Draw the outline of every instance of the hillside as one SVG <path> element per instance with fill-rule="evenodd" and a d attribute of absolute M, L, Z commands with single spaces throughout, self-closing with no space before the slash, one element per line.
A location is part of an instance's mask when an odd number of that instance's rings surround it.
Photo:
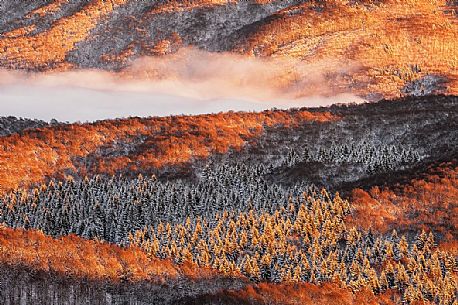
<path fill-rule="evenodd" d="M 316 285 L 310 284 L 298 284 L 292 292 L 288 285 L 256 284 L 250 283 L 244 278 L 231 278 L 222 276 L 207 269 L 198 268 L 190 264 L 183 266 L 173 265 L 167 261 L 159 261 L 145 257 L 143 253 L 135 249 L 127 250 L 114 246 L 83 240 L 74 236 L 56 240 L 44 236 L 38 232 L 30 232 L 0 228 L 0 296 L 4 304 L 16 304 L 20 302 L 44 304 L 73 302 L 77 304 L 93 303 L 100 304 L 108 303 L 115 305 L 131 302 L 170 304 L 251 304 L 255 305 L 268 304 L 293 304 L 298 301 L 304 304 L 331 304 L 338 297 L 344 305 L 359 304 L 363 301 L 367 304 L 393 304 L 389 299 L 388 294 L 376 297 L 366 290 L 353 295 L 350 291 L 333 284 Z M 65 257 L 56 255 L 56 248 L 69 253 Z M 38 256 L 44 258 L 37 264 L 32 262 Z M 33 250 L 29 244 L 34 244 Z"/>
<path fill-rule="evenodd" d="M 363 1 L 330 0 L 322 1 L 290 0 L 217 1 L 213 0 L 179 1 L 81 0 L 73 1 L 51 0 L 28 3 L 6 0 L 0 8 L 0 64 L 3 68 L 48 71 L 94 68 L 122 71 L 136 59 L 146 56 L 163 56 L 188 46 L 211 52 L 240 54 L 253 57 L 278 58 L 295 58 L 305 65 L 318 63 L 329 68 L 325 77 L 335 92 L 349 92 L 371 99 L 437 93 L 458 94 L 457 53 L 458 19 L 451 0 L 420 0 L 398 1 L 393 0 Z M 288 83 L 291 87 L 298 80 L 291 78 Z"/>
<path fill-rule="evenodd" d="M 156 170 L 188 164 L 196 160 L 208 157 L 213 154 L 223 154 L 231 150 L 240 150 L 248 139 L 258 137 L 267 126 L 296 126 L 307 121 L 323 122 L 336 119 L 326 111 L 315 113 L 304 111 L 267 111 L 260 113 L 224 113 L 212 115 L 190 116 L 176 116 L 156 118 L 136 118 L 101 121 L 90 124 L 73 124 L 52 126 L 25 131 L 21 134 L 14 134 L 0 138 L 0 142 L 3 149 L 0 154 L 0 182 L 0 191 L 21 185 L 27 186 L 32 182 L 38 182 L 47 177 L 83 176 L 98 174 L 137 173 L 150 173 Z"/>
<path fill-rule="evenodd" d="M 351 213 L 353 204 L 323 191 L 308 198 L 296 199 L 281 207 L 275 205 L 262 208 L 255 203 L 249 212 L 234 213 L 231 207 L 218 216 L 189 217 L 185 222 L 175 219 L 171 223 L 147 226 L 131 235 L 129 247 L 125 248 L 71 236 L 53 239 L 33 230 L 0 229 L 0 282 L 3 286 L 0 296 L 13 304 L 18 300 L 65 303 L 69 300 L 82 303 L 89 299 L 101 302 L 138 302 L 168 304 L 296 304 L 330 304 L 338 300 L 343 304 L 397 304 L 401 302 L 412 304 L 419 299 L 451 305 L 457 289 L 455 256 L 438 248 L 433 234 L 420 233 L 413 237 L 398 236 L 396 231 L 382 235 L 374 231 L 364 231 L 351 226 L 351 218 L 360 221 L 365 215 Z M 64 186 L 54 186 L 34 192 L 36 202 L 31 205 L 37 212 L 52 211 L 54 215 L 44 217 L 56 225 L 63 219 L 59 211 L 61 203 L 64 211 L 70 207 L 56 196 L 68 197 L 69 182 Z M 100 193 L 91 197 L 96 199 L 105 192 L 112 192 L 100 181 L 80 190 L 91 193 L 98 188 Z M 8 203 L 9 209 L 26 211 L 28 203 L 22 201 Z M 126 218 L 122 226 L 138 223 L 138 214 Z M 57 203 L 53 208 L 42 206 L 41 200 L 51 200 Z M 110 211 L 110 207 L 103 205 L 94 215 Z M 30 214 L 27 219 L 38 224 L 38 214 Z M 132 184 L 147 189 L 146 182 Z M 415 289 L 419 285 L 424 285 L 420 293 Z M 131 206 L 146 205 L 132 202 Z M 51 233 L 50 228 L 42 227 L 45 231 Z M 346 214 L 350 222 L 343 219 Z"/>
<path fill-rule="evenodd" d="M 48 125 L 48 123 L 40 120 L 34 120 L 14 117 L 10 116 L 11 117 L 0 117 L 0 136 L 4 136 L 20 132 L 24 130 L 36 128 L 44 127 Z"/>
<path fill-rule="evenodd" d="M 0 305 L 84 305 L 239 305 L 458 305 L 458 0 L 0 0 Z"/>
<path fill-rule="evenodd" d="M 418 301 L 452 305 L 457 295 L 457 205 L 458 99 L 453 96 L 428 96 L 361 104 L 285 110 L 271 110 L 258 113 L 233 112 L 208 115 L 117 119 L 83 124 L 58 124 L 24 130 L 0 137 L 1 156 L 0 237 L 0 260 L 2 281 L 11 284 L 1 293 L 14 304 L 20 294 L 33 299 L 33 290 L 38 289 L 37 297 L 47 301 L 51 297 L 41 291 L 63 287 L 54 297 L 62 303 L 71 298 L 84 302 L 87 298 L 136 302 L 170 304 L 257 304 L 332 303 L 337 298 L 343 304 L 414 304 Z"/>
<path fill-rule="evenodd" d="M 100 121 L 89 124 L 66 124 L 34 129 L 0 138 L 0 168 L 0 189 L 6 190 L 20 186 L 25 186 L 52 178 L 82 178 L 99 174 L 155 175 L 166 178 L 195 176 L 210 162 L 218 163 L 227 160 L 270 166 L 266 178 L 272 176 L 275 183 L 288 184 L 301 181 L 338 191 L 347 190 L 380 175 L 384 177 L 394 171 L 405 170 L 443 159 L 447 161 L 456 155 L 458 138 L 457 97 L 437 96 L 367 104 L 310 109 L 276 110 L 257 113 L 223 113 L 211 115 L 140 118 Z"/>

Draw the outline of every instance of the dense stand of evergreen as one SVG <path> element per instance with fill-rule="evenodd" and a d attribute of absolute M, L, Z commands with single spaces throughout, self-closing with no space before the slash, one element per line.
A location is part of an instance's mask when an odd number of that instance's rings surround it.
<path fill-rule="evenodd" d="M 34 190 L 19 189 L 6 194 L 0 201 L 0 220 L 9 226 L 30 229 L 39 229 L 53 236 L 64 235 L 74 233 L 87 238 L 96 238 L 121 244 L 126 242 L 129 233 L 146 226 L 155 225 L 161 221 L 180 223 L 188 217 L 213 217 L 216 213 L 226 210 L 236 212 L 245 212 L 250 209 L 272 212 L 287 205 L 292 198 L 304 193 L 309 193 L 317 188 L 312 185 L 300 181 L 293 184 L 278 184 L 267 179 L 280 169 L 296 165 L 301 162 L 317 162 L 350 163 L 371 174 L 387 172 L 395 166 L 410 166 L 421 160 L 421 155 L 415 150 L 408 150 L 399 145 L 386 146 L 379 151 L 373 145 L 363 142 L 350 145 L 333 145 L 329 148 L 309 149 L 305 147 L 302 154 L 291 149 L 278 162 L 266 165 L 261 162 L 254 165 L 246 165 L 237 161 L 217 162 L 207 162 L 194 170 L 195 176 L 190 179 L 168 180 L 158 180 L 155 176 L 131 178 L 118 176 L 113 177 L 101 176 L 79 180 L 53 181 L 46 185 L 37 186 Z"/>
<path fill-rule="evenodd" d="M 306 146 L 301 150 L 290 149 L 285 160 L 280 167 L 292 168 L 301 164 L 315 162 L 320 163 L 347 164 L 353 164 L 359 167 L 361 172 L 367 175 L 389 172 L 396 170 L 401 170 L 414 164 L 420 161 L 425 157 L 421 155 L 420 151 L 409 147 L 403 147 L 399 145 L 379 145 L 377 146 L 369 142 L 362 141 L 348 144 L 334 144 L 328 148 L 321 146 L 316 149 Z"/>
<path fill-rule="evenodd" d="M 345 218 L 350 212 L 351 207 L 347 201 L 341 199 L 337 194 L 332 200 L 326 191 L 310 196 L 302 196 L 291 201 L 289 205 L 273 212 L 250 211 L 237 213 L 224 211 L 212 219 L 188 218 L 186 222 L 177 224 L 161 223 L 155 227 L 147 227 L 130 236 L 131 243 L 140 247 L 153 256 L 173 259 L 177 262 L 192 261 L 200 266 L 215 268 L 222 272 L 236 275 L 241 273 L 254 281 L 285 282 L 309 282 L 317 284 L 330 281 L 351 288 L 354 292 L 363 288 L 368 288 L 376 294 L 392 289 L 400 291 L 404 303 L 409 304 L 417 300 L 431 301 L 437 304 L 455 304 L 458 296 L 458 283 L 456 279 L 458 271 L 458 263 L 453 255 L 435 249 L 434 235 L 422 232 L 415 240 L 408 242 L 405 236 L 398 236 L 395 230 L 391 235 L 382 236 L 369 232 L 363 232 L 346 225 Z"/>
<path fill-rule="evenodd" d="M 146 226 L 155 225 L 162 221 L 177 223 L 183 222 L 188 217 L 197 217 L 212 218 L 216 213 L 226 210 L 238 212 L 250 209 L 266 211 L 273 211 L 288 204 L 290 198 L 313 188 L 300 185 L 285 187 L 269 183 L 262 177 L 268 169 L 261 165 L 255 166 L 222 164 L 212 169 L 204 168 L 201 172 L 197 183 L 179 180 L 175 181 L 160 181 L 153 177 L 139 177 L 135 179 L 120 177 L 97 177 L 75 181 L 71 179 L 64 182 L 52 181 L 33 190 L 17 190 L 7 194 L 0 201 L 0 221 L 10 226 L 31 229 L 39 229 L 48 234 L 55 236 L 74 233 L 87 238 L 96 238 L 123 244 L 127 242 L 129 233 Z"/>
<path fill-rule="evenodd" d="M 262 165 L 250 166 L 235 163 L 209 165 L 199 171 L 197 180 L 160 181 L 154 177 L 139 177 L 133 180 L 122 177 L 97 177 L 77 181 L 70 179 L 64 182 L 54 181 L 31 190 L 18 190 L 8 193 L 1 199 L 0 222 L 12 227 L 41 229 L 44 233 L 56 236 L 73 233 L 88 238 L 95 238 L 124 245 L 131 244 L 141 247 L 151 256 L 174 259 L 178 264 L 188 260 L 204 267 L 212 267 L 229 274 L 243 274 L 255 281 L 284 282 L 308 282 L 317 283 L 332 281 L 355 290 L 365 287 L 378 294 L 388 289 L 397 289 L 407 304 L 417 300 L 427 300 L 440 304 L 452 304 L 457 296 L 457 261 L 452 255 L 435 249 L 434 235 L 422 233 L 414 240 L 393 234 L 386 236 L 360 231 L 347 225 L 346 219 L 352 211 L 348 201 L 306 185 L 282 186 L 265 181 L 264 176 L 276 169 Z"/>

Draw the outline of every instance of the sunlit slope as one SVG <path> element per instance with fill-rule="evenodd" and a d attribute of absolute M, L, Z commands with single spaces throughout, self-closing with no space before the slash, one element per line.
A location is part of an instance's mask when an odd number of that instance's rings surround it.
<path fill-rule="evenodd" d="M 39 301 L 43 303 L 56 302 L 65 303 L 70 300 L 78 304 L 83 304 L 89 301 L 104 305 L 111 297 L 119 302 L 133 300 L 142 301 L 148 304 L 294 304 L 334 304 L 336 298 L 343 304 L 392 304 L 386 293 L 376 296 L 366 289 L 353 294 L 350 290 L 333 283 L 318 285 L 307 283 L 289 283 L 280 285 L 264 283 L 259 284 L 251 283 L 244 276 L 230 278 L 223 274 L 209 268 L 201 268 L 192 263 L 175 264 L 169 260 L 161 260 L 149 257 L 141 250 L 133 247 L 126 248 L 72 236 L 54 239 L 38 231 L 24 230 L 14 230 L 0 226 L 0 277 L 6 286 L 0 293 L 1 298 L 12 305 L 22 300 Z"/>
<path fill-rule="evenodd" d="M 62 124 L 4 118 L 0 128 L 0 179 L 0 219 L 0 299 L 13 304 L 32 298 L 37 304 L 60 303 L 105 303 L 112 298 L 150 304 L 335 304 L 418 304 L 454 304 L 457 289 L 456 234 L 457 188 L 458 97 L 432 96 L 321 108 L 273 110 L 256 113 L 232 112 L 209 115 L 119 119 L 89 123 Z M 6 190 L 36 182 L 33 188 Z"/>
<path fill-rule="evenodd" d="M 443 76 L 448 88 L 445 92 L 457 92 L 458 54 L 457 42 L 458 32 L 457 19 L 446 6 L 445 1 L 352 1 L 363 3 L 359 5 L 350 5 L 344 1 L 325 1 L 321 4 L 308 3 L 286 9 L 244 31 L 234 43 L 233 51 L 264 56 L 294 56 L 310 62 L 334 58 L 353 61 L 359 65 L 360 70 L 350 76 L 348 85 L 353 87 L 355 92 L 374 92 L 390 95 L 400 92 L 409 93 L 417 88 L 419 94 L 431 92 L 426 87 L 419 89 L 419 80 L 428 76 Z M 430 82 L 441 83 L 439 79 Z"/>
<path fill-rule="evenodd" d="M 338 118 L 327 112 L 312 113 L 304 110 L 302 111 L 267 111 L 260 113 L 225 113 L 213 115 L 185 116 L 140 119 L 136 118 L 102 121 L 91 124 L 74 124 L 53 126 L 25 131 L 21 134 L 14 134 L 0 138 L 0 175 L 0 190 L 3 190 L 40 181 L 47 177 L 73 175 L 129 173 L 151 173 L 151 170 L 172 166 L 178 166 L 209 157 L 213 154 L 223 154 L 231 150 L 240 150 L 251 139 L 261 136 L 265 128 L 276 126 L 294 127 L 308 121 L 326 122 Z"/>
<path fill-rule="evenodd" d="M 123 4 L 126 0 L 116 0 L 104 1 L 100 0 L 90 1 L 78 1 L 80 6 L 68 8 L 68 11 L 60 12 L 70 5 L 67 1 L 57 0 L 48 4 L 30 11 L 31 12 L 24 11 L 25 15 L 18 18 L 26 20 L 23 22 L 18 22 L 19 27 L 10 30 L 2 33 L 2 38 L 0 41 L 0 49 L 1 55 L 0 60 L 3 64 L 12 68 L 33 68 L 38 69 L 64 67 L 69 68 L 73 65 L 66 64 L 66 57 L 69 51 L 73 50 L 76 43 L 86 39 L 94 27 L 96 27 L 101 18 L 112 12 L 118 5 Z M 52 15 L 61 13 L 65 14 L 61 18 L 55 19 Z M 2 25 L 8 27 L 7 23 Z"/>
<path fill-rule="evenodd" d="M 103 290 L 114 291 L 120 298 L 127 297 L 153 304 L 331 304 L 337 300 L 342 304 L 385 304 L 398 303 L 415 304 L 416 300 L 431 301 L 431 304 L 453 304 L 456 287 L 456 263 L 453 254 L 438 250 L 434 235 L 422 233 L 412 239 L 396 234 L 380 235 L 375 231 L 361 231 L 346 224 L 345 218 L 352 217 L 352 204 L 337 195 L 333 198 L 324 190 L 299 202 L 294 199 L 285 207 L 269 212 L 258 213 L 253 211 L 236 213 L 229 210 L 211 217 L 187 218 L 186 222 L 159 224 L 157 228 L 149 226 L 130 235 L 130 246 L 123 248 L 98 241 L 85 240 L 73 235 L 54 239 L 40 232 L 28 230 L 16 230 L 0 227 L 0 271 L 0 279 L 7 282 L 6 293 L 17 297 L 19 288 L 24 299 L 56 290 L 51 284 L 61 278 L 75 281 L 77 286 L 84 285 L 85 279 L 90 279 L 88 293 L 93 290 L 98 298 Z M 49 287 L 31 289 L 23 273 L 30 272 L 43 284 L 48 283 Z M 9 209 L 23 210 L 22 203 L 8 202 Z M 58 298 L 69 299 L 66 287 Z M 70 207 L 65 204 L 56 206 L 53 210 Z M 43 198 L 38 188 L 33 196 Z M 14 276 L 18 269 L 21 276 Z M 57 217 L 48 221 L 59 221 Z M 105 284 L 101 291 L 99 284 Z M 82 289 L 76 289 L 78 296 Z"/>
<path fill-rule="evenodd" d="M 399 232 L 406 233 L 418 232 L 422 230 L 433 230 L 441 235 L 443 242 L 443 247 L 451 251 L 458 252 L 457 236 L 458 232 L 458 170 L 455 160 L 431 168 L 420 174 L 407 183 L 397 184 L 381 187 L 376 186 L 367 191 L 356 189 L 352 191 L 352 200 L 355 207 L 352 222 L 366 229 L 374 229 L 380 232 L 389 232 L 395 229 Z"/>
<path fill-rule="evenodd" d="M 458 93 L 458 52 L 457 48 L 458 26 L 456 13 L 451 7 L 452 2 L 446 0 L 370 1 L 350 1 L 338 0 L 316 1 L 224 1 L 216 0 L 151 2 L 127 0 L 105 1 L 75 1 L 69 2 L 57 0 L 31 4 L 16 4 L 8 0 L 2 10 L 6 13 L 15 12 L 0 20 L 0 62 L 3 67 L 34 69 L 60 69 L 83 68 L 123 69 L 133 60 L 142 56 L 154 56 L 172 53 L 185 46 L 194 46 L 208 51 L 241 53 L 248 56 L 283 57 L 295 57 L 307 62 L 340 62 L 353 67 L 350 72 L 337 67 L 328 77 L 336 79 L 337 85 L 357 94 L 376 98 L 380 96 L 390 97 L 408 94 L 420 95 L 436 91 L 451 93 Z"/>
<path fill-rule="evenodd" d="M 356 187 L 372 186 L 384 181 L 397 178 L 396 171 L 408 170 L 433 162 L 450 160 L 456 153 L 457 125 L 457 97 L 436 97 L 410 98 L 366 104 L 313 109 L 271 110 L 258 113 L 232 112 L 207 115 L 117 119 L 83 124 L 57 124 L 41 128 L 7 131 L 0 139 L 0 190 L 4 191 L 53 178 L 93 176 L 99 174 L 154 174 L 160 176 L 186 176 L 194 172 L 192 167 L 208 159 L 223 157 L 235 158 L 246 163 L 261 162 L 275 167 L 272 173 L 274 179 L 287 184 L 300 180 L 337 191 L 347 191 Z"/>

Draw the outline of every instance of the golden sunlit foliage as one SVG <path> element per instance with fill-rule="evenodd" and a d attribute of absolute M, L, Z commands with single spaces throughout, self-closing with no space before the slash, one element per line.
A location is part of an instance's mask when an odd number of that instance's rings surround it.
<path fill-rule="evenodd" d="M 196 275 L 195 265 L 190 264 L 178 266 L 166 260 L 160 260 L 148 257 L 144 252 L 139 249 L 132 247 L 126 249 L 118 246 L 97 241 L 83 239 L 74 235 L 53 239 L 39 231 L 27 230 L 16 230 L 0 226 L 0 264 L 26 267 L 33 270 L 40 271 L 55 272 L 63 275 L 91 279 L 117 281 L 121 279 L 134 281 L 147 280 L 155 282 L 161 282 L 173 279 L 180 275 L 192 277 Z M 212 274 L 211 270 L 199 269 L 199 276 L 205 277 Z"/>
<path fill-rule="evenodd" d="M 428 175 L 421 179 L 414 179 L 409 184 L 388 188 L 373 187 L 369 192 L 359 189 L 353 190 L 352 199 L 355 210 L 353 216 L 350 221 L 364 228 L 371 228 L 380 232 L 388 232 L 395 228 L 400 231 L 419 230 L 432 230 L 443 235 L 444 240 L 451 241 L 458 239 L 458 167 L 451 162 L 432 169 Z"/>
<path fill-rule="evenodd" d="M 407 82 L 419 79 L 427 75 L 441 75 L 449 79 L 447 93 L 454 94 L 458 93 L 458 23 L 455 16 L 448 14 L 446 8 L 447 0 L 375 1 L 354 1 L 328 0 L 326 1 L 312 1 L 285 9 L 259 24 L 235 47 L 234 51 L 261 56 L 291 56 L 303 59 L 306 62 L 312 62 L 337 59 L 352 62 L 359 66 L 359 70 L 352 74 L 348 81 L 342 80 L 342 85 L 347 86 L 346 81 L 361 83 L 360 88 L 355 88 L 355 93 L 381 93 L 386 97 L 397 97 Z"/>
<path fill-rule="evenodd" d="M 197 24 L 196 34 L 186 30 L 189 25 L 184 19 L 182 27 L 174 25 L 170 33 L 164 28 L 164 34 L 150 33 L 145 25 L 151 20 L 168 16 L 173 19 L 176 15 L 200 12 L 207 17 L 215 14 L 214 19 L 221 20 L 217 27 L 225 28 L 224 18 L 232 18 L 246 1 L 198 0 L 192 1 L 168 1 L 145 7 L 142 12 L 125 18 L 130 29 L 137 37 L 133 42 L 122 36 L 116 38 L 122 42 L 119 47 L 111 45 L 104 46 L 107 50 L 85 54 L 93 62 L 100 60 L 107 66 L 127 67 L 132 60 L 140 56 L 159 55 L 173 53 L 181 47 L 193 46 L 254 56 L 283 57 L 293 57 L 302 60 L 305 64 L 320 63 L 330 66 L 338 65 L 329 76 L 337 92 L 351 92 L 360 95 L 380 94 L 386 97 L 399 97 L 413 82 L 419 88 L 415 94 L 428 93 L 437 91 L 452 94 L 458 93 L 458 20 L 448 0 L 364 1 L 336 0 L 293 2 L 279 5 L 279 1 L 265 0 L 250 1 L 252 7 L 278 5 L 278 10 L 259 20 L 255 18 L 233 29 L 233 34 L 221 32 L 228 42 L 221 46 L 206 45 L 200 37 L 207 24 Z M 78 43 L 97 38 L 91 36 L 91 31 L 104 21 L 109 19 L 112 13 L 129 4 L 126 0 L 96 1 L 87 2 L 74 14 L 53 21 L 49 29 L 35 31 L 38 25 L 33 23 L 6 31 L 0 38 L 0 58 L 6 66 L 30 69 L 65 70 L 78 67 L 81 61 L 86 62 L 87 58 L 67 58 L 78 49 Z M 35 15 L 46 16 L 58 13 L 66 1 L 56 0 L 25 15 L 24 20 Z M 97 35 L 124 35 L 122 29 L 107 29 Z M 429 85 L 428 77 L 438 77 Z M 208 32 L 216 30 L 209 25 Z M 341 70 L 347 64 L 351 69 Z M 294 85 L 294 80 L 290 80 L 290 85 Z M 422 88 L 422 80 L 427 88 Z"/>
<path fill-rule="evenodd" d="M 110 13 L 118 6 L 126 2 L 123 0 L 112 0 L 108 1 L 100 0 L 90 1 L 78 12 L 68 17 L 60 19 L 52 25 L 50 29 L 39 34 L 10 37 L 0 39 L 0 53 L 1 57 L 6 58 L 10 61 L 14 61 L 18 66 L 23 68 L 33 66 L 38 68 L 51 67 L 62 65 L 68 52 L 74 48 L 75 44 L 87 38 L 90 32 L 97 24 L 100 19 Z M 62 4 L 67 1 L 58 0 L 48 5 L 30 13 L 31 14 L 45 15 L 57 11 Z M 28 34 L 28 31 L 23 33 Z"/>
<path fill-rule="evenodd" d="M 382 237 L 347 227 L 344 220 L 350 209 L 349 202 L 341 199 L 337 194 L 333 200 L 324 190 L 319 194 L 307 198 L 305 202 L 291 202 L 290 207 L 279 210 L 272 214 L 260 212 L 234 213 L 226 211 L 218 215 L 215 220 L 189 219 L 182 224 L 160 224 L 156 229 L 150 227 L 131 235 L 133 246 L 124 248 L 96 241 L 85 240 L 72 235 L 55 240 L 37 231 L 14 230 L 0 226 L 0 263 L 81 278 L 116 281 L 120 280 L 139 281 L 146 280 L 160 284 L 181 276 L 189 279 L 222 276 L 244 279 L 242 273 L 255 282 L 263 283 L 244 286 L 239 290 L 224 291 L 222 298 L 244 302 L 249 300 L 264 304 L 268 298 L 271 302 L 280 304 L 313 303 L 330 304 L 337 299 L 344 304 L 389 304 L 403 302 L 410 305 L 422 301 L 440 304 L 452 304 L 457 288 L 457 266 L 453 255 L 437 249 L 433 235 L 422 232 L 412 244 L 394 231 L 389 235 Z M 282 283 L 276 285 L 267 282 Z"/>
<path fill-rule="evenodd" d="M 261 284 L 249 286 L 241 290 L 230 291 L 226 293 L 226 298 L 230 297 L 241 302 L 245 300 L 249 300 L 254 303 L 265 304 L 280 304 L 284 305 L 303 304 L 309 304 L 332 305 L 338 304 L 345 305 L 358 305 L 362 304 L 369 305 L 374 305 L 379 304 L 390 305 L 395 304 L 388 293 L 382 294 L 376 296 L 371 292 L 367 290 L 363 290 L 352 294 L 350 290 L 340 287 L 336 284 L 326 283 L 322 285 L 316 285 L 308 283 L 290 284 L 277 284 L 261 283 Z"/>
<path fill-rule="evenodd" d="M 166 260 L 149 259 L 143 252 L 131 247 L 126 249 L 104 243 L 85 240 L 75 236 L 70 236 L 59 239 L 53 239 L 37 231 L 15 230 L 0 226 L 0 262 L 4 266 L 12 266 L 21 267 L 31 271 L 43 271 L 61 275 L 66 278 L 70 277 L 75 280 L 88 279 L 116 283 L 120 281 L 127 281 L 131 284 L 144 281 L 161 285 L 182 275 L 189 280 L 218 276 L 217 272 L 204 268 L 198 268 L 191 264 L 173 264 Z M 336 298 L 344 305 L 361 304 L 393 304 L 391 300 L 383 294 L 376 296 L 367 290 L 363 290 L 354 294 L 349 290 L 330 283 L 326 283 L 320 286 L 308 283 L 282 284 L 261 283 L 257 284 L 252 283 L 237 290 L 228 290 L 212 296 L 208 295 L 202 297 L 202 302 L 214 298 L 218 300 L 232 300 L 237 304 L 299 304 L 335 304 Z"/>
<path fill-rule="evenodd" d="M 241 273 L 254 281 L 264 281 L 280 283 L 290 283 L 309 282 L 316 284 L 327 282 L 333 282 L 355 291 L 369 288 L 375 295 L 394 289 L 401 293 L 403 302 L 411 304 L 418 300 L 430 301 L 440 304 L 453 304 L 458 285 L 457 278 L 457 265 L 453 254 L 437 250 L 433 235 L 422 232 L 410 246 L 405 236 L 398 237 L 396 230 L 391 235 L 381 238 L 369 233 L 360 232 L 353 227 L 347 227 L 344 218 L 350 211 L 349 202 L 341 199 L 338 195 L 332 200 L 327 192 L 322 191 L 321 195 L 309 197 L 303 202 L 291 202 L 289 207 L 270 213 L 252 211 L 237 214 L 230 211 L 224 211 L 213 220 L 203 219 L 187 219 L 184 224 L 161 223 L 155 228 L 150 226 L 131 235 L 131 243 L 145 250 L 150 257 L 170 258 L 178 263 L 192 262 L 202 267 L 211 267 L 225 274 L 236 275 Z"/>

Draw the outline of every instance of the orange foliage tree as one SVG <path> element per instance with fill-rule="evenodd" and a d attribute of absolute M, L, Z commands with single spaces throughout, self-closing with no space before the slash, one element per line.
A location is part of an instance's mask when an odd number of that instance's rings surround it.
<path fill-rule="evenodd" d="M 103 121 L 90 124 L 72 124 L 32 130 L 0 138 L 0 191 L 39 181 L 47 177 L 62 177 L 66 175 L 111 174 L 131 172 L 147 172 L 152 169 L 166 166 L 183 164 L 198 159 L 207 157 L 215 153 L 225 153 L 230 149 L 240 150 L 247 139 L 260 136 L 265 126 L 280 126 L 293 127 L 307 121 L 323 122 L 336 119 L 336 117 L 327 112 L 289 111 L 267 111 L 259 113 L 223 113 L 211 115 L 187 116 L 175 116 L 143 119 L 137 118 Z"/>
<path fill-rule="evenodd" d="M 105 280 L 114 281 L 123 280 L 138 281 L 147 280 L 155 283 L 159 283 L 179 277 L 196 278 L 203 278 L 215 276 L 216 272 L 207 268 L 199 268 L 190 262 L 180 265 L 173 264 L 170 260 L 164 260 L 148 257 L 146 253 L 138 248 L 134 247 L 123 248 L 115 245 L 92 240 L 88 240 L 72 235 L 67 236 L 57 239 L 52 238 L 39 231 L 12 229 L 0 225 L 0 264 L 5 265 L 23 267 L 37 271 L 53 272 L 66 276 L 96 280 Z"/>
<path fill-rule="evenodd" d="M 431 171 L 425 178 L 412 180 L 409 184 L 388 188 L 374 187 L 368 191 L 356 188 L 352 193 L 352 200 L 355 211 L 350 221 L 366 229 L 371 228 L 381 232 L 387 232 L 395 229 L 401 231 L 414 230 L 418 231 L 425 230 L 432 230 L 442 234 L 446 241 L 458 240 L 458 167 L 452 163 L 446 163 Z"/>

